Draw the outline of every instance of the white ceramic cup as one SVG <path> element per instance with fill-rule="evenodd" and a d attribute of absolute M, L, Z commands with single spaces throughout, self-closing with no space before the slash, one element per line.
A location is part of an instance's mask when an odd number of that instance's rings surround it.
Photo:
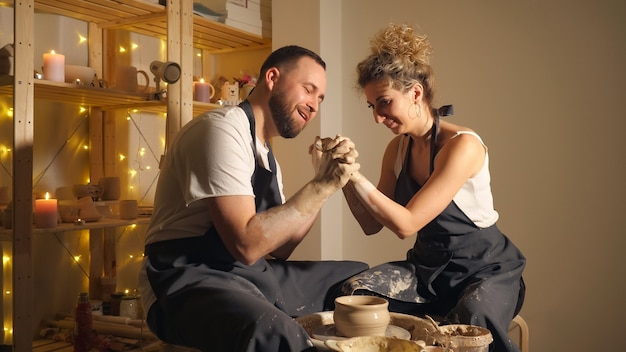
<path fill-rule="evenodd" d="M 103 201 L 112 200 L 118 200 L 120 197 L 120 177 L 114 176 L 109 177 L 103 177 L 99 180 L 99 184 L 102 188 L 102 193 L 100 197 Z"/>
<path fill-rule="evenodd" d="M 143 70 L 139 70 L 133 66 L 122 66 L 117 68 L 116 73 L 115 85 L 114 86 L 116 89 L 129 92 L 142 92 L 146 91 L 150 83 L 150 79 L 147 73 Z M 140 86 L 139 84 L 138 77 L 140 74 L 143 78 L 145 83 Z"/>
<path fill-rule="evenodd" d="M 125 220 L 132 220 L 138 218 L 138 204 L 137 200 L 119 200 L 119 215 L 120 219 Z"/>

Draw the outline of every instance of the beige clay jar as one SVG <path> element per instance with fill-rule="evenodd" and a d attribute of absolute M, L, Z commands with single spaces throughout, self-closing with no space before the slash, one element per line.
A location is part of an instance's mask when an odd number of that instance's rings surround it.
<path fill-rule="evenodd" d="M 335 299 L 335 310 L 333 314 L 333 318 L 338 335 L 346 337 L 367 336 L 384 336 L 390 320 L 390 315 L 388 309 L 388 301 L 383 298 L 371 296 L 343 296 Z"/>

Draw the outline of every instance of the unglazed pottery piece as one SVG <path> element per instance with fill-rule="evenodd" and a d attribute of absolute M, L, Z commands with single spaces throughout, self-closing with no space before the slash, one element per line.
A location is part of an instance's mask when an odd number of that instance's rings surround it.
<path fill-rule="evenodd" d="M 448 345 L 456 352 L 489 352 L 489 346 L 493 340 L 492 335 L 488 329 L 479 326 L 459 324 L 452 324 L 439 326 L 439 332 L 436 333 L 435 337 L 439 345 L 448 346 Z M 440 334 L 443 336 L 436 336 Z"/>
<path fill-rule="evenodd" d="M 333 350 L 343 352 L 420 352 L 424 351 L 424 347 L 415 341 L 379 336 L 362 336 L 343 340 L 328 340 L 325 342 L 328 347 Z"/>
<path fill-rule="evenodd" d="M 410 332 L 411 335 L 410 340 L 424 340 L 428 348 L 435 343 L 434 337 L 435 329 L 428 320 L 418 317 L 400 313 L 390 312 L 390 325 L 398 326 Z M 311 338 L 311 341 L 316 348 L 321 351 L 327 351 L 332 350 L 321 340 L 315 337 L 314 331 L 318 329 L 321 325 L 327 325 L 334 324 L 333 315 L 334 311 L 326 311 L 309 314 L 295 319 L 303 328 Z M 428 352 L 432 351 L 427 349 Z"/>
<path fill-rule="evenodd" d="M 335 298 L 335 303 L 334 320 L 336 329 L 339 336 L 349 337 L 364 336 L 385 336 L 390 319 L 388 308 L 388 301 L 383 298 L 372 296 L 343 296 Z"/>

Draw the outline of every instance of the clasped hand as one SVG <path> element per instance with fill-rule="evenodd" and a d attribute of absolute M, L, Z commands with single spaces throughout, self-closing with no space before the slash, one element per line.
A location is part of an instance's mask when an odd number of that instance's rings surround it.
<path fill-rule="evenodd" d="M 359 170 L 360 165 L 356 160 L 358 156 L 358 152 L 355 147 L 355 145 L 349 138 L 338 135 L 334 138 L 321 138 L 317 136 L 314 142 L 309 148 L 309 152 L 312 157 L 312 163 L 315 173 L 316 171 L 315 179 L 324 183 L 329 183 L 338 188 L 343 187 L 348 181 L 351 175 Z"/>

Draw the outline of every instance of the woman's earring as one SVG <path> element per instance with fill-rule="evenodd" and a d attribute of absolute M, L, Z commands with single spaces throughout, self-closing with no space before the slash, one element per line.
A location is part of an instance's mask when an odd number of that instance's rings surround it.
<path fill-rule="evenodd" d="M 411 117 L 411 119 L 417 119 L 421 118 L 421 110 L 418 103 L 416 101 L 413 106 L 414 108 L 415 114 L 415 118 Z M 409 118 L 411 114 L 409 112 Z"/>

